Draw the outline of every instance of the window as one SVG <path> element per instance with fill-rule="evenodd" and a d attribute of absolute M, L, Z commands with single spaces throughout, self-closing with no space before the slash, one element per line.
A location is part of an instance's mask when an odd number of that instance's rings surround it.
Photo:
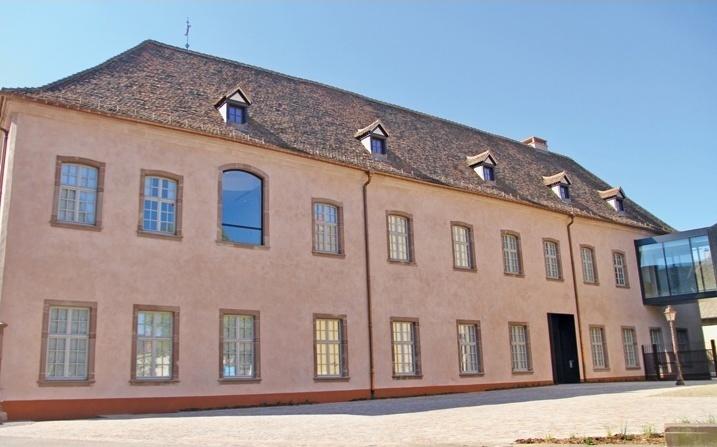
<path fill-rule="evenodd" d="M 480 327 L 478 322 L 471 322 L 459 321 L 457 326 L 458 334 L 459 360 L 459 372 L 464 375 L 478 374 L 482 373 L 481 348 Z"/>
<path fill-rule="evenodd" d="M 570 199 L 570 195 L 569 186 L 565 184 L 560 184 L 559 187 L 559 194 L 560 198 L 564 200 L 568 200 Z"/>
<path fill-rule="evenodd" d="M 561 268 L 558 242 L 553 240 L 543 239 L 543 248 L 545 260 L 546 278 L 558 280 L 562 279 L 562 275 Z"/>
<path fill-rule="evenodd" d="M 503 250 L 504 270 L 505 274 L 518 275 L 522 275 L 522 266 L 520 248 L 520 240 L 517 234 L 504 231 L 502 235 Z"/>
<path fill-rule="evenodd" d="M 620 198 L 615 198 L 615 209 L 619 212 L 624 212 L 625 208 L 624 207 L 624 199 Z"/>
<path fill-rule="evenodd" d="M 622 328 L 623 345 L 625 357 L 625 364 L 627 369 L 634 368 L 638 368 L 640 367 L 638 355 L 638 349 L 637 344 L 636 333 L 634 328 Z"/>
<path fill-rule="evenodd" d="M 454 260 L 454 268 L 461 269 L 471 270 L 475 269 L 474 260 L 472 230 L 470 226 L 455 223 L 451 225 L 452 233 L 453 250 Z"/>
<path fill-rule="evenodd" d="M 678 351 L 683 352 L 689 350 L 690 345 L 689 340 L 688 330 L 683 328 L 676 329 L 676 334 Z"/>
<path fill-rule="evenodd" d="M 314 253 L 339 255 L 343 253 L 342 241 L 342 229 L 343 225 L 342 218 L 342 208 L 337 204 L 329 203 L 322 201 L 315 200 L 313 203 L 313 249 Z"/>
<path fill-rule="evenodd" d="M 593 364 L 594 369 L 608 369 L 608 362 L 607 349 L 605 340 L 604 327 L 592 326 L 589 328 L 590 334 L 591 345 Z"/>
<path fill-rule="evenodd" d="M 531 362 L 529 338 L 527 325 L 518 323 L 512 323 L 509 325 L 510 331 L 511 353 L 512 372 L 527 372 L 532 371 L 532 366 Z"/>
<path fill-rule="evenodd" d="M 664 342 L 661 328 L 650 328 L 650 339 L 654 349 L 654 352 L 664 352 Z"/>
<path fill-rule="evenodd" d="M 265 182 L 263 178 L 253 173 L 243 170 L 230 169 L 222 172 L 221 179 L 221 229 L 220 240 L 239 244 L 254 245 L 264 245 L 265 236 L 264 232 L 265 220 Z"/>
<path fill-rule="evenodd" d="M 242 124 L 246 123 L 246 107 L 234 104 L 227 104 L 227 123 Z"/>
<path fill-rule="evenodd" d="M 220 315 L 222 328 L 221 343 L 221 360 L 220 379 L 256 379 L 260 376 L 258 370 L 259 318 L 258 312 L 238 311 L 222 309 Z"/>
<path fill-rule="evenodd" d="M 101 210 L 104 175 L 104 163 L 76 157 L 58 156 L 56 164 L 55 199 L 51 224 L 63 226 L 71 225 L 77 228 L 90 228 L 99 229 L 101 225 Z"/>
<path fill-rule="evenodd" d="M 489 181 L 495 181 L 495 174 L 494 167 L 489 165 L 482 165 L 484 177 L 483 175 L 484 180 Z"/>
<path fill-rule="evenodd" d="M 154 306 L 139 306 L 135 305 L 134 318 L 135 333 L 134 338 L 133 360 L 134 364 L 132 381 L 176 380 L 178 376 L 178 308 Z"/>
<path fill-rule="evenodd" d="M 139 228 L 140 234 L 147 234 L 165 236 L 180 236 L 182 182 L 182 177 L 165 172 L 142 170 L 141 173 L 143 186 L 140 199 L 141 203 L 141 214 Z"/>
<path fill-rule="evenodd" d="M 388 214 L 387 218 L 388 228 L 389 252 L 389 260 L 394 261 L 408 263 L 413 262 L 413 253 L 412 246 L 411 221 L 409 217 L 395 214 Z"/>
<path fill-rule="evenodd" d="M 626 266 L 625 257 L 624 253 L 617 251 L 613 251 L 613 261 L 615 278 L 615 282 L 617 287 L 629 287 L 628 282 L 627 271 Z"/>
<path fill-rule="evenodd" d="M 319 316 L 314 316 L 315 374 L 316 378 L 333 378 L 348 377 L 347 353 L 346 330 L 345 317 Z"/>
<path fill-rule="evenodd" d="M 42 342 L 41 365 L 39 380 L 44 386 L 55 383 L 66 384 L 70 383 L 85 384 L 94 381 L 94 345 L 96 321 L 96 303 L 67 301 L 46 300 L 44 304 Z"/>
<path fill-rule="evenodd" d="M 420 360 L 418 336 L 418 322 L 414 320 L 392 320 L 391 324 L 392 330 L 392 347 L 393 373 L 394 377 L 420 376 Z"/>
<path fill-rule="evenodd" d="M 385 155 L 386 153 L 386 140 L 383 138 L 372 136 L 370 138 L 371 150 L 372 154 Z"/>
<path fill-rule="evenodd" d="M 595 266 L 595 261 L 594 252 L 593 248 L 586 246 L 581 246 L 580 248 L 583 272 L 583 279 L 584 283 L 591 284 L 597 284 L 597 272 Z"/>

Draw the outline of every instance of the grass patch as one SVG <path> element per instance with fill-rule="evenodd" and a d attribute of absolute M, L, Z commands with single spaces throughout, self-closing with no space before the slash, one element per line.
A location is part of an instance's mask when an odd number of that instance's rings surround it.
<path fill-rule="evenodd" d="M 572 436 L 568 438 L 558 439 L 550 437 L 540 438 L 529 438 L 515 440 L 516 444 L 553 444 L 576 445 L 622 444 L 647 444 L 664 445 L 665 441 L 664 435 L 660 433 L 655 433 L 649 430 L 644 430 L 643 434 L 615 434 L 607 436 Z"/>

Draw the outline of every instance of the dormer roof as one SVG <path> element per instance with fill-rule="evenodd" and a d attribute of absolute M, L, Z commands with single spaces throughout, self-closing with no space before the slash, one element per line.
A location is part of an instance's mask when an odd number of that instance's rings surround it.
<path fill-rule="evenodd" d="M 379 118 L 369 125 L 363 128 L 358 130 L 353 136 L 360 139 L 369 134 L 374 134 L 385 137 L 388 137 L 388 133 Z"/>
<path fill-rule="evenodd" d="M 550 176 L 542 176 L 544 185 L 549 186 L 556 185 L 554 184 L 561 183 L 570 185 L 571 181 L 565 171 L 562 171 L 558 173 Z"/>
<path fill-rule="evenodd" d="M 230 90 L 218 100 L 214 107 L 218 108 L 220 107 L 225 103 L 229 101 L 234 101 L 248 105 L 251 105 L 251 101 L 249 97 L 239 86 L 235 86 L 234 88 Z"/>
<path fill-rule="evenodd" d="M 466 166 L 471 167 L 481 164 L 485 163 L 489 163 L 493 165 L 497 164 L 490 150 L 487 150 L 483 152 L 476 155 L 470 156 L 466 156 Z"/>
<path fill-rule="evenodd" d="M 598 191 L 599 194 L 602 199 L 609 199 L 615 197 L 622 198 L 620 199 L 625 198 L 625 196 L 624 192 L 620 186 L 616 187 L 605 190 Z"/>

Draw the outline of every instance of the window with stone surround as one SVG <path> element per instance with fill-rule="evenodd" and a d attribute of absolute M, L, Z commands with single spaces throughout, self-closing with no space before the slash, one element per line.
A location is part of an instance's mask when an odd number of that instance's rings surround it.
<path fill-rule="evenodd" d="M 314 315 L 314 333 L 315 375 L 316 379 L 347 378 L 348 374 L 347 340 L 346 333 L 346 321 L 345 316 Z"/>
<path fill-rule="evenodd" d="M 56 162 L 55 195 L 51 220 L 51 225 L 76 228 L 93 229 L 97 230 L 101 228 L 101 214 L 105 164 L 101 162 L 78 157 L 58 156 Z"/>
<path fill-rule="evenodd" d="M 388 241 L 389 255 L 389 261 L 404 263 L 412 263 L 414 260 L 412 237 L 412 223 L 411 218 L 407 215 L 395 213 L 387 213 L 387 220 Z"/>
<path fill-rule="evenodd" d="M 543 249 L 545 261 L 546 278 L 556 280 L 562 279 L 562 275 L 560 258 L 559 245 L 557 241 L 548 239 L 543 239 Z"/>
<path fill-rule="evenodd" d="M 523 274 L 522 257 L 520 242 L 520 236 L 514 232 L 502 231 L 502 238 L 503 258 L 504 266 L 504 273 L 510 275 L 520 276 Z"/>
<path fill-rule="evenodd" d="M 580 249 L 582 265 L 583 278 L 583 282 L 587 284 L 598 284 L 598 279 L 597 270 L 595 264 L 595 255 L 594 250 L 591 246 L 581 245 Z"/>
<path fill-rule="evenodd" d="M 511 360 L 512 370 L 514 373 L 527 372 L 532 372 L 532 366 L 528 328 L 527 324 L 521 323 L 510 323 L 509 326 L 510 332 L 511 354 Z"/>
<path fill-rule="evenodd" d="M 589 330 L 593 364 L 593 368 L 596 370 L 605 370 L 609 368 L 609 364 L 606 344 L 604 327 L 600 326 L 590 326 Z"/>
<path fill-rule="evenodd" d="M 394 378 L 421 377 L 420 347 L 418 328 L 418 320 L 412 319 L 391 319 L 392 354 L 393 374 Z"/>
<path fill-rule="evenodd" d="M 222 329 L 221 336 L 221 356 L 220 379 L 258 379 L 259 317 L 258 312 L 223 310 L 220 313 Z"/>
<path fill-rule="evenodd" d="M 454 263 L 454 268 L 464 270 L 475 270 L 475 262 L 472 227 L 466 224 L 458 223 L 452 223 L 451 228 Z"/>
<path fill-rule="evenodd" d="M 313 252 L 316 254 L 343 255 L 343 228 L 342 207 L 338 202 L 330 201 L 326 199 L 315 199 L 312 201 L 313 227 Z"/>
<path fill-rule="evenodd" d="M 613 261 L 615 281 L 616 286 L 625 288 L 629 287 L 625 254 L 619 251 L 613 251 Z"/>
<path fill-rule="evenodd" d="M 622 327 L 622 337 L 626 369 L 636 369 L 640 367 L 638 352 L 637 338 L 635 328 L 631 327 Z"/>
<path fill-rule="evenodd" d="M 133 352 L 133 365 L 131 382 L 136 383 L 150 382 L 174 381 L 178 380 L 179 334 L 179 307 L 134 305 Z"/>
<path fill-rule="evenodd" d="M 459 371 L 461 375 L 472 375 L 483 373 L 481 340 L 480 331 L 480 326 L 478 322 L 466 321 L 458 321 L 457 325 L 459 356 Z"/>
<path fill-rule="evenodd" d="M 153 235 L 167 237 L 181 237 L 181 220 L 183 185 L 183 177 L 162 171 L 141 170 L 140 220 L 138 232 L 143 235 Z"/>

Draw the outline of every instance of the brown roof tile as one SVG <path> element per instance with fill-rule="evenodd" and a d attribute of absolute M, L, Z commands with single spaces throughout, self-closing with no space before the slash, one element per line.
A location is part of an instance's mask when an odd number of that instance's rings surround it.
<path fill-rule="evenodd" d="M 39 88 L 1 90 L 2 95 L 14 95 L 54 105 L 153 122 L 262 146 L 294 151 L 317 158 L 432 183 L 450 186 L 485 195 L 529 204 L 565 213 L 595 218 L 665 232 L 672 231 L 669 226 L 630 200 L 626 200 L 624 213 L 618 213 L 603 201 L 598 191 L 610 188 L 606 183 L 566 156 L 532 147 L 511 139 L 315 82 L 301 79 L 248 65 L 151 41 L 145 42 L 97 66 Z M 225 124 L 215 108 L 216 102 L 237 85 L 252 99 L 247 124 L 238 129 Z M 385 160 L 374 159 L 355 137 L 356 130 L 378 120 L 391 129 L 389 154 Z M 496 182 L 490 185 L 482 181 L 466 163 L 466 157 L 489 150 L 501 163 L 496 169 Z M 542 176 L 565 170 L 572 182 L 570 203 L 563 202 L 544 185 Z"/>

